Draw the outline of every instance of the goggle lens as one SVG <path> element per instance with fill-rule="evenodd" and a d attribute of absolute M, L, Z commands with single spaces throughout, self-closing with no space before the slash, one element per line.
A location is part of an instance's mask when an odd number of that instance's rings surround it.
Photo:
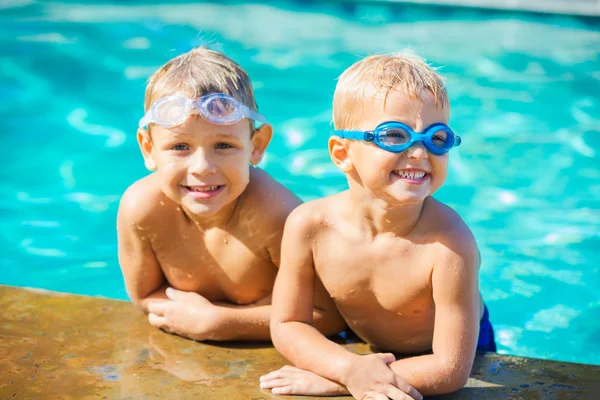
<path fill-rule="evenodd" d="M 158 124 L 169 124 L 175 121 L 179 121 L 186 117 L 189 111 L 189 107 L 185 98 L 171 98 L 158 104 L 154 110 L 154 116 Z"/>
<path fill-rule="evenodd" d="M 386 130 L 379 135 L 379 139 L 382 144 L 386 146 L 398 146 L 406 144 L 410 139 L 410 134 L 405 130 L 401 128 L 391 128 Z"/>

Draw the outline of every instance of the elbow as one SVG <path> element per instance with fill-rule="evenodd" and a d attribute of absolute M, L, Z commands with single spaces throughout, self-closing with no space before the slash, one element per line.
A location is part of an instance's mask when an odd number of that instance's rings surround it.
<path fill-rule="evenodd" d="M 283 333 L 284 327 L 284 322 L 271 318 L 270 325 L 270 333 L 272 342 L 274 346 L 277 350 L 280 350 L 282 343 L 283 338 L 285 338 L 285 334 Z"/>
<path fill-rule="evenodd" d="M 448 370 L 446 383 L 439 388 L 443 390 L 439 394 L 444 394 L 454 392 L 459 390 L 463 388 L 466 384 L 469 378 L 470 374 L 471 366 L 467 366 L 457 365 L 449 365 L 451 366 L 443 367 L 447 372 Z"/>
<path fill-rule="evenodd" d="M 131 297 L 131 300 L 135 307 L 141 311 L 147 314 L 148 314 L 149 311 L 148 311 L 146 302 L 142 301 L 145 300 L 140 298 L 135 297 Z"/>
<path fill-rule="evenodd" d="M 466 384 L 469 378 L 469 374 L 465 374 L 463 373 L 461 374 L 456 374 L 450 378 L 450 379 L 446 388 L 446 393 L 449 393 L 457 391 L 463 388 Z"/>
<path fill-rule="evenodd" d="M 148 302 L 145 297 L 140 296 L 139 294 L 129 290 L 127 290 L 128 295 L 131 301 L 135 307 L 146 314 L 150 313 L 149 312 L 148 307 Z"/>

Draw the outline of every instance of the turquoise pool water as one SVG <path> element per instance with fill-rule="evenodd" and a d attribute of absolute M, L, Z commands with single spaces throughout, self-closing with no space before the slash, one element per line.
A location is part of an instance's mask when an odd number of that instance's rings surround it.
<path fill-rule="evenodd" d="M 2 123 L 0 209 L 1 283 L 126 299 L 117 259 L 115 218 L 120 195 L 128 185 L 146 173 L 135 140 L 136 124 L 142 113 L 145 78 L 169 58 L 200 43 L 211 43 L 240 63 L 252 77 L 261 109 L 274 125 L 276 134 L 263 167 L 307 201 L 345 188 L 345 180 L 328 159 L 326 148 L 335 78 L 360 56 L 411 47 L 443 70 L 452 100 L 452 124 L 465 143 L 451 155 L 450 177 L 437 197 L 457 209 L 475 233 L 482 253 L 481 287 L 491 313 L 501 353 L 600 364 L 600 257 L 597 250 L 600 245 L 600 25 L 597 20 L 441 8 L 299 2 L 161 4 L 157 2 L 39 2 L 18 0 L 0 2 L 0 116 Z"/>

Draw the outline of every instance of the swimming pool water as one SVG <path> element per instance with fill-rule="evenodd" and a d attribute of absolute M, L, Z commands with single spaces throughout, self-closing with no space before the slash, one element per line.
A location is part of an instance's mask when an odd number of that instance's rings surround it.
<path fill-rule="evenodd" d="M 263 167 L 307 201 L 345 189 L 345 180 L 329 160 L 325 144 L 330 130 L 332 92 L 338 75 L 361 56 L 411 47 L 441 69 L 447 79 L 452 105 L 451 125 L 463 137 L 463 145 L 452 152 L 449 178 L 436 197 L 454 207 L 472 228 L 482 253 L 481 284 L 502 353 L 559 360 L 600 364 L 600 284 L 598 247 L 600 243 L 600 27 L 598 20 L 428 7 L 409 7 L 332 2 L 231 2 L 208 3 L 162 2 L 40 2 L 17 0 L 0 2 L 0 115 L 2 123 L 0 206 L 1 283 L 127 299 L 117 261 L 115 218 L 120 196 L 129 184 L 146 174 L 135 138 L 137 123 L 142 114 L 145 79 L 166 60 L 201 43 L 211 43 L 241 64 L 252 77 L 260 109 L 274 125 L 275 135 Z"/>

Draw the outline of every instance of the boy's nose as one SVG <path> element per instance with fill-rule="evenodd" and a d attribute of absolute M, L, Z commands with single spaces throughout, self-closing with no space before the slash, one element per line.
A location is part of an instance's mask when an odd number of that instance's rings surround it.
<path fill-rule="evenodd" d="M 424 159 L 428 158 L 428 152 L 423 143 L 422 142 L 418 142 L 414 144 L 408 149 L 407 150 L 407 156 L 411 158 L 418 159 Z"/>
<path fill-rule="evenodd" d="M 198 152 L 191 157 L 189 170 L 193 173 L 200 175 L 205 175 L 216 172 L 216 168 L 214 163 L 202 152 Z"/>

